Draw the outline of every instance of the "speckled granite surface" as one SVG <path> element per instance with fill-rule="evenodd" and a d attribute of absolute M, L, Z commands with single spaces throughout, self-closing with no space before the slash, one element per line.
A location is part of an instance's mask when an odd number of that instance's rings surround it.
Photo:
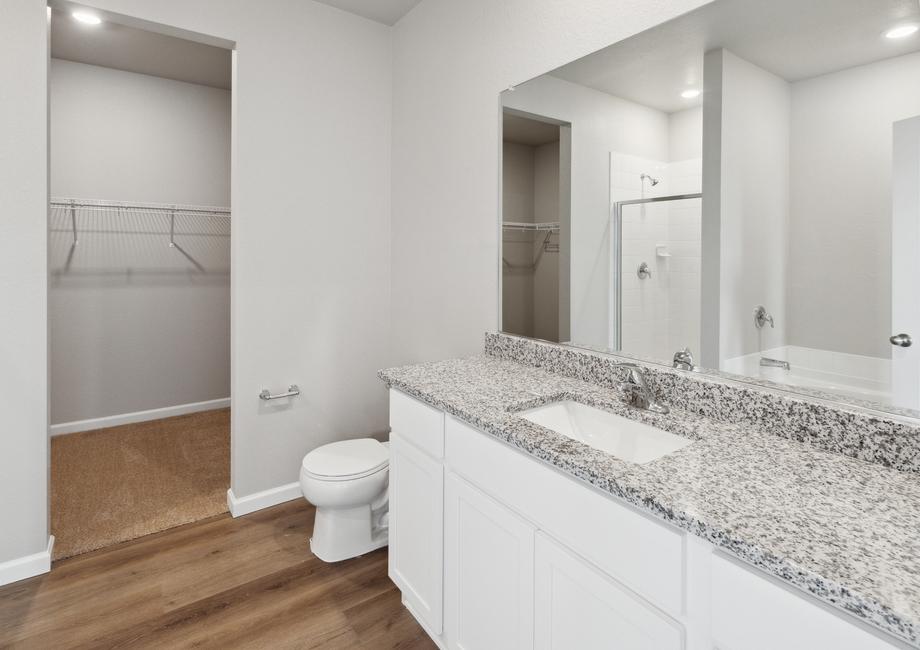
<path fill-rule="evenodd" d="M 385 382 L 459 418 L 516 447 L 693 534 L 742 559 L 920 648 L 920 479 L 916 473 L 900 471 L 845 456 L 743 424 L 717 422 L 672 406 L 671 414 L 663 416 L 628 408 L 617 385 L 602 386 L 505 359 L 484 356 L 388 369 L 378 373 Z M 643 466 L 627 463 L 516 416 L 516 411 L 566 397 L 607 409 L 694 439 L 694 444 Z"/>
<path fill-rule="evenodd" d="M 823 449 L 906 471 L 920 472 L 920 426 L 915 422 L 825 403 L 761 387 L 729 382 L 717 377 L 675 370 L 667 367 L 639 362 L 647 368 L 648 383 L 664 402 L 721 422 L 755 426 L 776 435 L 810 443 Z M 603 386 L 613 386 L 625 376 L 625 371 L 614 368 L 616 359 L 609 355 L 499 333 L 486 333 L 485 350 L 488 355 L 519 362 Z"/>

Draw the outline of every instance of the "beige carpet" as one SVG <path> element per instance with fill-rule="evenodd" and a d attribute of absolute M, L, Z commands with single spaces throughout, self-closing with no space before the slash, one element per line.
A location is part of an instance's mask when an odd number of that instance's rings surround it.
<path fill-rule="evenodd" d="M 221 409 L 170 418 L 54 437 L 51 442 L 51 531 L 55 536 L 54 559 L 61 559 L 226 512 L 226 492 L 229 486 L 230 460 L 230 409 Z"/>

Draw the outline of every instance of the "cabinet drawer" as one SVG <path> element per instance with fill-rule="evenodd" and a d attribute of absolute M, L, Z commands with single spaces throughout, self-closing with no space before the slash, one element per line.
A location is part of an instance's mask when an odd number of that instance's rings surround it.
<path fill-rule="evenodd" d="M 521 514 L 550 535 L 669 614 L 679 616 L 683 611 L 684 536 L 682 532 L 643 515 L 571 477 L 449 416 L 446 422 L 446 461 L 449 467 L 491 496 Z"/>
<path fill-rule="evenodd" d="M 436 459 L 443 459 L 444 449 L 444 413 L 405 394 L 395 389 L 390 389 L 390 430 L 398 433 L 403 439 L 412 443 Z"/>
<path fill-rule="evenodd" d="M 880 635 L 869 631 L 855 621 L 845 620 L 844 615 L 833 612 L 804 594 L 795 593 L 752 568 L 747 568 L 716 553 L 712 559 L 712 630 L 714 646 L 722 650 L 812 650 L 816 648 L 834 648 L 838 650 L 893 650 L 899 646 L 882 639 Z"/>

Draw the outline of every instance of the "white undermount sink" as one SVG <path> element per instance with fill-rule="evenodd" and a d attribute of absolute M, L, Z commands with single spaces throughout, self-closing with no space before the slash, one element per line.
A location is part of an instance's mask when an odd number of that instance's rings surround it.
<path fill-rule="evenodd" d="M 639 464 L 646 463 L 688 446 L 693 441 L 640 422 L 570 400 L 563 400 L 520 412 L 519 416 L 569 438 L 583 443 L 623 460 Z"/>

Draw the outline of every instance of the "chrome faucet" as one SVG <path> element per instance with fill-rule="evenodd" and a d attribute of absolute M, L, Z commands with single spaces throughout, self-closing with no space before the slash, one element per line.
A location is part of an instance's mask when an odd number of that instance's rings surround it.
<path fill-rule="evenodd" d="M 646 370 L 642 367 L 636 364 L 628 362 L 615 363 L 615 367 L 628 369 L 627 381 L 626 383 L 634 388 L 635 392 L 635 397 L 634 406 L 660 414 L 665 414 L 669 413 L 669 407 L 656 401 L 650 389 L 646 380 Z"/>
<path fill-rule="evenodd" d="M 676 352 L 673 357 L 673 368 L 690 371 L 694 371 L 693 357 L 692 353 L 688 347 L 685 348 Z"/>

